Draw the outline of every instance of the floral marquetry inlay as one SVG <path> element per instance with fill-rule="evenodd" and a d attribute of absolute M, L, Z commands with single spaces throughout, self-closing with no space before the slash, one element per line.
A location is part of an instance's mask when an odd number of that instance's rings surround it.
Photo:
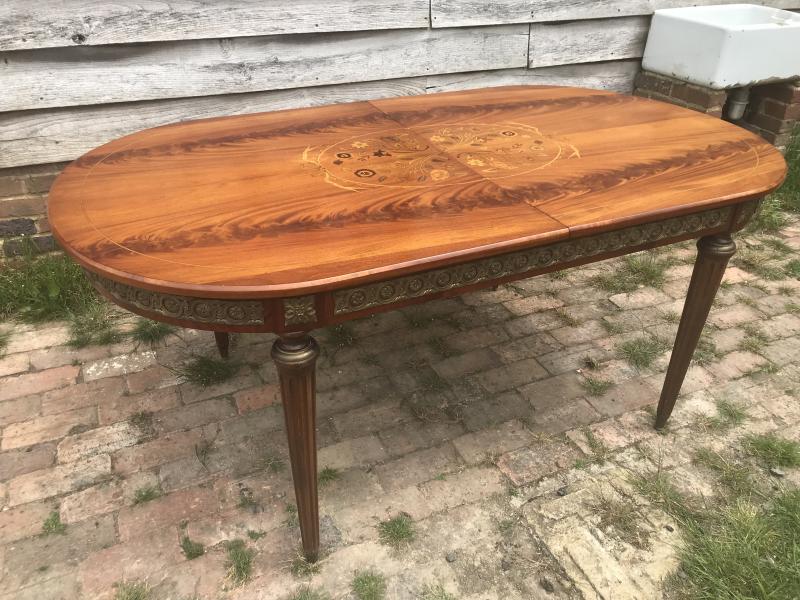
<path fill-rule="evenodd" d="M 346 139 L 321 150 L 309 148 L 304 152 L 304 160 L 316 165 L 324 172 L 327 181 L 339 187 L 355 190 L 373 187 L 431 187 L 457 185 L 488 179 L 507 178 L 525 174 L 545 167 L 561 159 L 579 157 L 578 149 L 568 143 L 542 134 L 536 127 L 513 123 L 460 123 L 445 126 L 419 127 L 382 132 Z"/>

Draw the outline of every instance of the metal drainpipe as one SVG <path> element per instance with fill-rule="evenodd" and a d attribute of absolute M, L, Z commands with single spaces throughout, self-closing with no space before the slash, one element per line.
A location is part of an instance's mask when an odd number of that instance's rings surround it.
<path fill-rule="evenodd" d="M 726 120 L 731 121 L 738 121 L 743 117 L 749 101 L 750 87 L 740 87 L 732 90 L 728 97 L 726 108 Z"/>

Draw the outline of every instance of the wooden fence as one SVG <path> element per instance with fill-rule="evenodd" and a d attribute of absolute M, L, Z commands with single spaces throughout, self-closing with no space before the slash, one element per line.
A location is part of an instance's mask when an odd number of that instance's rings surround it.
<path fill-rule="evenodd" d="M 132 131 L 181 120 L 373 98 L 507 84 L 540 83 L 630 91 L 641 57 L 651 15 L 654 9 L 694 4 L 719 4 L 727 0 L 494 0 L 180 0 L 4 0 L 0 5 L 0 168 L 67 161 L 111 139 Z M 800 10 L 800 0 L 770 0 L 755 3 Z"/>

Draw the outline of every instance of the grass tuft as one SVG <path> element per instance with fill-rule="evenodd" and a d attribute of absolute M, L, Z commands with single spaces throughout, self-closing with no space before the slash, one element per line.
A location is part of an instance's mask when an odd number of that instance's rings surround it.
<path fill-rule="evenodd" d="M 340 474 L 339 470 L 334 468 L 329 467 L 325 467 L 318 473 L 318 481 L 320 486 L 325 486 L 339 479 L 340 478 Z"/>
<path fill-rule="evenodd" d="M 329 596 L 323 591 L 315 590 L 309 587 L 301 589 L 292 596 L 291 596 L 290 600 L 329 600 Z"/>
<path fill-rule="evenodd" d="M 59 511 L 52 511 L 43 524 L 42 531 L 44 535 L 59 534 L 64 534 L 66 530 L 66 525 L 61 521 Z"/>
<path fill-rule="evenodd" d="M 627 498 L 617 499 L 602 495 L 598 495 L 591 504 L 592 509 L 600 516 L 599 527 L 604 530 L 612 530 L 620 539 L 637 548 L 646 549 L 650 547 L 650 531 L 640 528 L 640 524 L 643 520 L 635 505 Z"/>
<path fill-rule="evenodd" d="M 284 461 L 279 457 L 272 455 L 268 455 L 264 457 L 263 462 L 264 469 L 270 472 L 274 473 L 278 473 L 284 471 L 286 466 Z"/>
<path fill-rule="evenodd" d="M 200 557 L 205 553 L 205 549 L 202 543 L 192 541 L 189 537 L 184 535 L 181 540 L 180 545 L 183 552 L 187 559 L 190 560 Z"/>
<path fill-rule="evenodd" d="M 133 581 L 131 582 L 122 582 L 115 584 L 116 592 L 114 596 L 114 600 L 150 600 L 151 596 L 151 589 L 149 585 L 143 582 Z"/>
<path fill-rule="evenodd" d="M 382 543 L 397 549 L 410 542 L 414 539 L 415 533 L 413 520 L 407 514 L 401 514 L 397 516 L 382 522 L 378 526 L 379 538 Z"/>
<path fill-rule="evenodd" d="M 144 343 L 153 346 L 157 345 L 175 331 L 174 327 L 165 323 L 154 321 L 147 319 L 139 319 L 136 322 L 130 334 L 132 339 L 140 343 Z"/>
<path fill-rule="evenodd" d="M 689 501 L 673 484 L 668 473 L 659 468 L 655 471 L 643 474 L 633 474 L 629 481 L 638 493 L 646 498 L 654 505 L 682 522 L 686 522 L 694 519 L 696 513 Z"/>
<path fill-rule="evenodd" d="M 123 339 L 123 335 L 117 328 L 117 321 L 119 317 L 108 304 L 99 302 L 89 305 L 83 313 L 69 315 L 69 322 L 70 337 L 67 344 L 74 348 L 81 348 L 92 345 L 105 345 L 117 343 Z"/>
<path fill-rule="evenodd" d="M 695 452 L 694 459 L 695 464 L 703 465 L 717 474 L 721 484 L 736 498 L 751 495 L 757 491 L 751 477 L 751 471 L 745 466 L 728 459 L 718 452 L 705 448 L 700 448 Z"/>
<path fill-rule="evenodd" d="M 226 551 L 227 555 L 226 564 L 228 578 L 233 582 L 235 586 L 240 586 L 248 581 L 252 573 L 253 551 L 247 548 L 244 541 L 240 539 L 234 539 L 226 543 Z"/>
<path fill-rule="evenodd" d="M 162 494 L 161 490 L 157 487 L 152 485 L 148 485 L 137 489 L 134 494 L 133 503 L 135 505 L 145 503 L 153 500 L 161 496 Z"/>
<path fill-rule="evenodd" d="M 448 593 L 444 587 L 440 584 L 434 585 L 426 585 L 423 589 L 420 598 L 422 600 L 456 600 L 456 597 L 452 594 Z"/>
<path fill-rule="evenodd" d="M 792 467 L 800 466 L 800 445 L 796 442 L 782 438 L 774 434 L 751 435 L 746 437 L 743 442 L 743 447 L 744 451 L 758 459 L 767 466 Z"/>
<path fill-rule="evenodd" d="M 351 586 L 352 591 L 358 600 L 384 600 L 386 592 L 386 585 L 385 578 L 380 574 L 373 571 L 363 571 L 357 573 L 352 581 Z"/>
<path fill-rule="evenodd" d="M 680 550 L 681 567 L 687 578 L 687 597 L 698 600 L 708 600 L 724 598 L 734 600 L 757 599 L 790 599 L 798 597 L 800 589 L 800 551 L 797 533 L 800 529 L 800 490 L 792 490 L 779 495 L 761 509 L 741 500 L 728 507 L 709 513 L 708 518 L 702 525 L 691 524 L 685 528 L 683 545 Z"/>
<path fill-rule="evenodd" d="M 57 254 L 36 256 L 31 243 L 20 258 L 10 260 L 0 268 L 0 321 L 14 317 L 27 322 L 39 322 L 51 320 L 66 320 L 72 315 L 81 315 L 101 301 L 79 266 L 65 255 Z"/>
<path fill-rule="evenodd" d="M 669 260 L 659 258 L 651 252 L 625 256 L 622 264 L 615 273 L 598 275 L 592 278 L 592 283 L 601 289 L 613 294 L 633 291 L 642 286 L 648 286 L 659 289 L 663 286 L 665 279 L 665 271 L 673 263 Z"/>
<path fill-rule="evenodd" d="M 614 382 L 599 379 L 585 375 L 581 382 L 582 385 L 589 395 L 594 396 L 601 396 L 614 386 Z"/>
<path fill-rule="evenodd" d="M 663 340 L 651 335 L 646 335 L 623 342 L 616 347 L 619 356 L 624 359 L 631 365 L 637 368 L 646 368 L 650 366 L 659 355 L 670 347 Z"/>
<path fill-rule="evenodd" d="M 290 570 L 295 577 L 309 577 L 315 574 L 319 573 L 321 567 L 319 562 L 309 562 L 303 554 L 298 554 L 293 560 L 291 564 Z"/>
<path fill-rule="evenodd" d="M 221 383 L 232 378 L 238 372 L 240 365 L 237 361 L 216 359 L 208 356 L 195 356 L 183 365 L 173 370 L 184 380 L 192 384 L 202 387 L 206 387 Z"/>
<path fill-rule="evenodd" d="M 748 351 L 756 354 L 760 354 L 768 340 L 767 336 L 756 325 L 748 324 L 742 327 L 745 334 L 739 345 L 740 350 Z"/>

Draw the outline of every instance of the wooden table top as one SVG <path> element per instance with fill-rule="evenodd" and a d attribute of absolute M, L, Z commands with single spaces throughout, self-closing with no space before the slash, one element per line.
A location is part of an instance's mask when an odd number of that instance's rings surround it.
<path fill-rule="evenodd" d="M 186 122 L 142 131 L 92 150 L 65 169 L 49 194 L 49 218 L 56 238 L 75 259 L 90 270 L 121 282 L 153 290 L 213 298 L 264 298 L 294 296 L 417 271 L 759 197 L 779 187 L 787 169 L 781 153 L 756 135 L 719 119 L 648 99 L 578 88 L 517 86 L 381 100 Z"/>

